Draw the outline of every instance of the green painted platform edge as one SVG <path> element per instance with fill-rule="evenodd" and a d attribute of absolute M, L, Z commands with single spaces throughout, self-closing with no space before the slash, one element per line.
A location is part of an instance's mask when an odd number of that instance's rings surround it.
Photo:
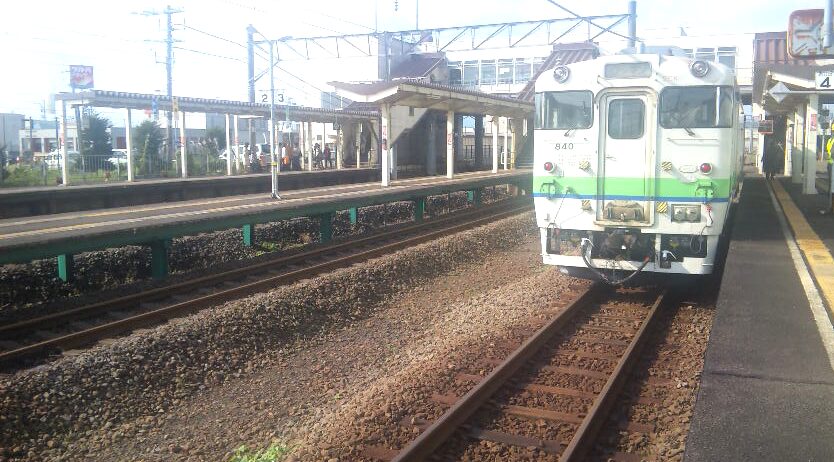
<path fill-rule="evenodd" d="M 55 239 L 43 242 L 4 246 L 0 250 L 0 264 L 25 263 L 35 260 L 55 257 L 61 254 L 74 254 L 129 245 L 148 245 L 153 241 L 170 239 L 178 237 L 233 228 L 239 228 L 246 224 L 264 223 L 302 217 L 313 217 L 327 213 L 334 213 L 356 207 L 365 207 L 387 203 L 413 200 L 417 198 L 497 185 L 510 184 L 529 190 L 532 185 L 532 173 L 528 171 L 511 174 L 502 174 L 497 177 L 486 177 L 449 185 L 439 185 L 381 194 L 377 190 L 370 195 L 319 204 L 311 204 L 278 210 L 268 210 L 259 212 L 216 217 L 207 217 L 184 223 L 164 224 L 91 234 L 86 236 L 75 236 Z"/>

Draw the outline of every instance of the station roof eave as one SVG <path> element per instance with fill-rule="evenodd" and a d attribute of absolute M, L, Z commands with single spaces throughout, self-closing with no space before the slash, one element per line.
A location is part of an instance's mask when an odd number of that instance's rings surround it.
<path fill-rule="evenodd" d="M 98 90 L 89 90 L 75 93 L 58 93 L 56 99 L 71 105 L 82 105 L 120 109 L 150 110 L 155 101 L 158 110 L 169 111 L 173 110 L 171 98 L 165 95 L 146 94 Z M 265 103 L 254 103 L 237 101 L 188 97 L 175 97 L 180 111 L 191 113 L 212 113 L 269 117 L 270 105 Z M 374 120 L 380 115 L 373 111 L 357 111 L 281 105 L 276 104 L 274 112 L 278 119 L 300 122 L 329 122 L 351 120 Z"/>
<path fill-rule="evenodd" d="M 788 114 L 793 112 L 797 108 L 807 103 L 810 94 L 815 93 L 819 95 L 821 102 L 829 103 L 834 101 L 834 96 L 830 93 L 815 89 L 815 82 L 813 78 L 813 74 L 807 73 L 799 75 L 771 70 L 765 74 L 763 85 L 763 92 L 761 96 L 762 105 L 767 112 L 773 114 Z M 776 83 L 781 83 L 785 85 L 789 91 L 798 93 L 788 94 L 781 100 L 777 102 L 768 92 Z"/>
<path fill-rule="evenodd" d="M 506 97 L 445 85 L 407 80 L 398 81 L 365 83 L 329 82 L 340 95 L 357 102 L 372 103 L 380 107 L 385 104 L 405 106 L 469 114 L 478 114 L 516 118 L 526 118 L 533 115 L 534 105 L 530 102 L 510 97 Z"/>

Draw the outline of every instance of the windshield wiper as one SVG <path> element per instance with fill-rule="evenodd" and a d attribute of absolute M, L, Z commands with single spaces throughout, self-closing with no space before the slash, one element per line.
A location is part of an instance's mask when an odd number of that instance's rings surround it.
<path fill-rule="evenodd" d="M 689 135 L 693 137 L 697 136 L 696 135 L 694 131 L 691 128 L 687 127 L 683 127 L 683 128 L 687 133 Z"/>
<path fill-rule="evenodd" d="M 567 137 L 571 134 L 570 133 L 574 131 L 575 130 L 575 126 L 574 128 L 569 128 L 569 129 L 565 131 L 564 136 Z"/>

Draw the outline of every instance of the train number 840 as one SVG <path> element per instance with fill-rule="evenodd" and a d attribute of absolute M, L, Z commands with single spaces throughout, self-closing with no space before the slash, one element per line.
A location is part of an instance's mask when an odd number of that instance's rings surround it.
<path fill-rule="evenodd" d="M 574 149 L 574 143 L 559 143 L 555 144 L 555 150 L 570 150 Z"/>

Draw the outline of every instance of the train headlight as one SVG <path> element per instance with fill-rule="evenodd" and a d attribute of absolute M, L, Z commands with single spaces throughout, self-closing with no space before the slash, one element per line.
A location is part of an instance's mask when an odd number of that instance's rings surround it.
<path fill-rule="evenodd" d="M 713 171 L 713 166 L 709 163 L 702 163 L 699 167 L 700 172 L 703 174 L 709 174 Z"/>
<path fill-rule="evenodd" d="M 553 173 L 556 169 L 556 165 L 552 162 L 548 162 L 545 162 L 543 166 L 545 171 L 549 173 Z"/>
<path fill-rule="evenodd" d="M 690 65 L 690 71 L 692 75 L 696 77 L 701 78 L 707 75 L 710 70 L 710 66 L 708 62 L 700 60 L 695 60 Z"/>
<path fill-rule="evenodd" d="M 701 222 L 701 205 L 672 204 L 671 207 L 671 222 Z"/>
<path fill-rule="evenodd" d="M 569 68 L 563 65 L 561 65 L 554 68 L 553 75 L 555 80 L 559 83 L 563 83 L 567 81 L 570 75 L 570 71 Z"/>

